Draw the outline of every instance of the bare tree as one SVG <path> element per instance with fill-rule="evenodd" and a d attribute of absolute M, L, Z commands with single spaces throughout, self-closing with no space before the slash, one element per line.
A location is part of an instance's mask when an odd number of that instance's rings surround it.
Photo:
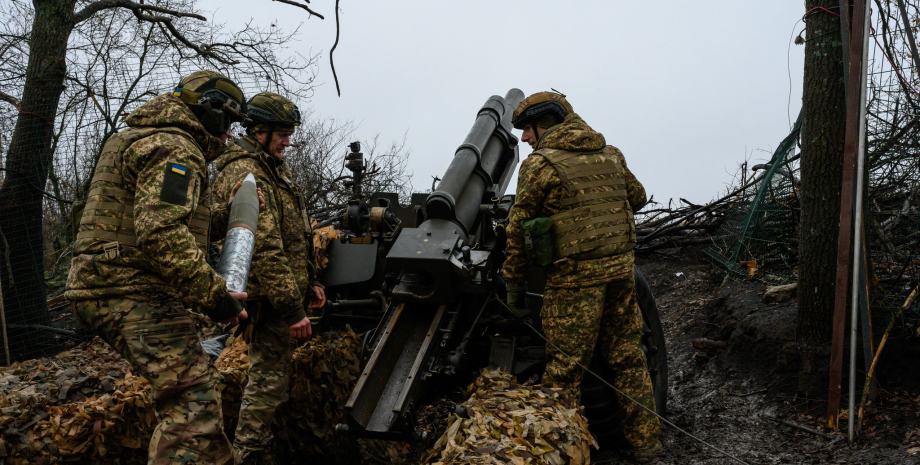
<path fill-rule="evenodd" d="M 808 0 L 805 8 L 812 13 L 807 18 L 804 81 L 801 168 L 801 217 L 799 244 L 800 267 L 799 272 L 799 304 L 796 327 L 796 337 L 803 359 L 800 374 L 800 390 L 813 392 L 822 385 L 818 380 L 826 373 L 821 367 L 826 365 L 825 351 L 831 337 L 831 325 L 833 316 L 837 247 L 839 228 L 841 182 L 843 170 L 842 158 L 844 141 L 845 111 L 844 65 L 842 60 L 841 27 L 839 17 L 824 12 L 839 7 L 839 1 L 820 0 Z"/>
<path fill-rule="evenodd" d="M 352 175 L 345 167 L 345 156 L 348 152 L 348 143 L 354 141 L 357 127 L 353 122 L 330 119 L 310 119 L 292 136 L 292 147 L 284 158 L 291 169 L 296 182 L 307 189 L 309 206 L 312 218 L 326 225 L 340 218 L 352 193 L 343 183 Z M 362 185 L 363 191 L 368 197 L 375 192 L 389 192 L 398 194 L 401 201 L 408 202 L 412 189 L 411 180 L 412 174 L 408 169 L 408 160 L 411 153 L 406 147 L 405 138 L 385 144 L 381 143 L 379 133 L 372 138 L 362 143 L 367 169 Z"/>
<path fill-rule="evenodd" d="M 0 3 L 0 17 L 6 18 L 0 26 L 0 128 L 15 120 L 11 138 L 0 141 L 5 150 L 0 205 L 0 275 L 7 319 L 14 325 L 25 323 L 46 324 L 44 277 L 44 259 L 50 245 L 43 242 L 42 216 L 53 213 L 61 225 L 46 225 L 53 230 L 68 231 L 69 199 L 82 197 L 103 141 L 122 128 L 121 115 L 177 83 L 179 76 L 196 69 L 216 69 L 253 88 L 278 91 L 297 98 L 310 96 L 315 59 L 294 53 L 280 54 L 296 32 L 286 33 L 273 25 L 265 28 L 251 23 L 235 31 L 209 21 L 196 10 L 194 0 L 159 0 L 138 3 L 127 0 L 33 0 L 32 5 L 13 0 Z M 308 15 L 320 17 L 305 4 L 285 1 L 306 11 Z M 69 242 L 66 236 L 50 247 L 56 249 Z M 56 157 L 56 153 L 68 153 L 68 158 Z"/>

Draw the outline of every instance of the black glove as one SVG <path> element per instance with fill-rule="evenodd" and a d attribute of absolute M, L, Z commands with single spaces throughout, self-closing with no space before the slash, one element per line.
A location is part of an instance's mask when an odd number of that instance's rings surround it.
<path fill-rule="evenodd" d="M 257 305 L 247 305 L 246 308 L 248 314 L 248 318 L 240 321 L 234 334 L 234 337 L 240 338 L 248 344 L 252 342 L 255 325 L 259 318 L 260 306 L 256 304 Z"/>

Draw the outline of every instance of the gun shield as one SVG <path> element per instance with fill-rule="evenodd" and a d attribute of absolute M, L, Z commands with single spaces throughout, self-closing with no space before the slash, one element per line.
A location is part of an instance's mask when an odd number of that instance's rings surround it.
<path fill-rule="evenodd" d="M 228 292 L 245 292 L 255 243 L 255 236 L 257 229 L 259 206 L 257 187 L 254 176 L 250 173 L 245 177 L 236 193 L 230 208 L 230 218 L 228 224 L 228 230 L 217 269 L 218 273 L 226 279 Z"/>

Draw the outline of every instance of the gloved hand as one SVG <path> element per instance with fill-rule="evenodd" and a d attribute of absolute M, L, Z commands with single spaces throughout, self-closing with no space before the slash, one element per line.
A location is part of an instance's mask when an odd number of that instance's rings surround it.
<path fill-rule="evenodd" d="M 235 337 L 240 338 L 248 344 L 252 342 L 255 326 L 259 318 L 259 308 L 256 306 L 252 306 L 252 310 L 246 319 L 240 321 L 234 334 Z"/>
<path fill-rule="evenodd" d="M 507 296 L 506 303 L 513 316 L 519 319 L 530 318 L 530 310 L 526 308 L 525 297 L 526 288 L 507 288 Z"/>

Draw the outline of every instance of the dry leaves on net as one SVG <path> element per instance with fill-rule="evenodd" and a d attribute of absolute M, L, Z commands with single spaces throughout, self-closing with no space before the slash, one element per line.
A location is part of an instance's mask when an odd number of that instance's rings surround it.
<path fill-rule="evenodd" d="M 91 342 L 61 353 L 54 357 L 25 361 L 0 370 L 0 460 L 12 464 L 32 464 L 69 462 L 92 463 L 140 463 L 137 449 L 145 449 L 155 422 L 155 412 L 149 400 L 149 383 L 130 373 L 128 365 L 115 352 L 98 338 Z"/>
<path fill-rule="evenodd" d="M 325 268 L 329 262 L 327 251 L 330 243 L 339 236 L 333 226 L 328 226 L 318 229 L 314 229 L 320 224 L 314 220 L 313 225 L 313 239 L 314 257 L 316 257 L 316 264 L 319 269 Z"/>
<path fill-rule="evenodd" d="M 548 388 L 538 385 L 520 385 L 509 373 L 486 368 L 470 388 L 471 396 L 463 405 L 469 418 L 455 417 L 446 431 L 434 446 L 425 462 L 437 465 L 476 464 L 504 464 L 523 465 L 527 464 L 574 465 L 590 463 L 590 446 L 597 446 L 588 430 L 587 423 L 574 399 L 568 391 Z"/>
<path fill-rule="evenodd" d="M 109 346 L 97 338 L 92 342 L 62 353 L 55 357 L 26 361 L 0 370 L 0 463 L 17 464 L 49 464 L 67 462 L 102 464 L 138 464 L 146 462 L 146 449 L 156 421 L 155 409 L 150 399 L 150 386 L 143 378 L 131 374 L 129 365 Z M 333 433 L 334 425 L 344 420 L 342 410 L 361 368 L 357 352 L 360 342 L 351 330 L 318 336 L 295 350 L 290 388 L 290 400 L 280 408 L 276 438 L 289 455 L 316 458 L 317 453 L 336 458 L 359 454 L 355 442 L 345 443 Z M 216 363 L 223 378 L 222 395 L 226 432 L 234 431 L 249 365 L 248 347 L 241 341 L 228 345 Z"/>
<path fill-rule="evenodd" d="M 337 424 L 345 421 L 344 407 L 361 371 L 361 361 L 359 355 L 360 341 L 350 328 L 342 331 L 317 335 L 306 344 L 295 349 L 293 357 L 293 368 L 289 384 L 289 400 L 280 407 L 277 414 L 274 431 L 278 447 L 291 463 L 297 463 L 305 457 L 315 461 L 319 456 L 328 463 L 349 463 L 359 452 L 359 447 L 353 438 L 335 434 L 334 429 Z M 249 363 L 246 343 L 240 340 L 230 340 L 227 347 L 216 363 L 224 379 L 223 403 L 225 418 L 235 422 L 241 400 L 242 388 L 246 382 Z M 233 431 L 236 425 L 227 420 L 229 431 Z"/>

